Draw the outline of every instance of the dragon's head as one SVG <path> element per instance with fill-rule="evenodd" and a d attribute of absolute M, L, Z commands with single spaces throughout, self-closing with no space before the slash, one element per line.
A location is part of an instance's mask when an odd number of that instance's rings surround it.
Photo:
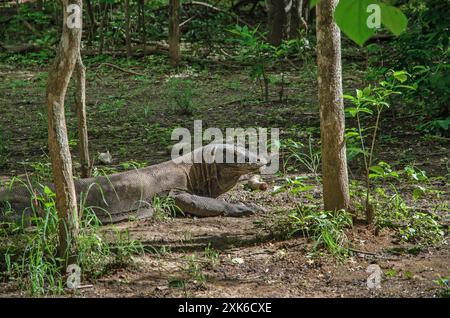
<path fill-rule="evenodd" d="M 268 164 L 267 159 L 259 157 L 256 153 L 249 150 L 241 146 L 237 146 L 230 144 L 220 144 L 216 149 L 216 153 L 220 151 L 222 152 L 223 162 L 224 163 L 220 165 L 220 169 L 227 173 L 241 176 L 246 174 L 253 173 L 257 173 L 264 166 Z"/>
<path fill-rule="evenodd" d="M 243 147 L 230 144 L 211 144 L 194 150 L 194 155 L 202 156 L 201 163 L 194 164 L 193 172 L 197 181 L 202 180 L 199 184 L 195 186 L 195 192 L 201 195 L 206 195 L 214 197 L 224 193 L 232 188 L 242 175 L 259 172 L 258 171 L 269 162 L 264 158 L 259 158 L 257 154 Z"/>

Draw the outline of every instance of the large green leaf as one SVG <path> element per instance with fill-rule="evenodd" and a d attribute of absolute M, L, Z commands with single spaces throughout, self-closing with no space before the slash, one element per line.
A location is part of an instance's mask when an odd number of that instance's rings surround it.
<path fill-rule="evenodd" d="M 381 10 L 381 21 L 384 26 L 391 31 L 394 35 L 398 36 L 399 35 L 406 30 L 408 22 L 406 17 L 401 10 L 395 7 L 391 6 L 382 3 L 380 4 Z"/>
<path fill-rule="evenodd" d="M 408 20 L 401 10 L 393 6 L 387 5 L 376 0 L 340 0 L 335 10 L 334 17 L 336 22 L 340 28 L 348 37 L 361 46 L 376 32 L 377 29 L 369 28 L 366 21 L 371 14 L 371 12 L 367 12 L 369 5 L 379 5 L 381 12 L 381 23 L 396 36 L 397 36 L 406 30 Z"/>
<path fill-rule="evenodd" d="M 362 46 L 375 32 L 375 30 L 368 27 L 367 24 L 367 20 L 370 14 L 367 10 L 368 6 L 372 4 L 380 4 L 373 0 L 340 0 L 335 10 L 334 15 L 335 21 L 340 28 L 342 32 L 359 45 Z"/>

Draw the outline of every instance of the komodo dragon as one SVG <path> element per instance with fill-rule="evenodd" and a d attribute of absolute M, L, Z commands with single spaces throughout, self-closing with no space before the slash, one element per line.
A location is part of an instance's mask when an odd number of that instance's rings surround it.
<path fill-rule="evenodd" d="M 131 217 L 137 219 L 149 218 L 154 214 L 151 205 L 152 198 L 159 195 L 168 195 L 174 198 L 176 206 L 186 213 L 200 217 L 206 217 L 222 215 L 227 216 L 241 216 L 253 214 L 259 209 L 256 205 L 233 204 L 215 198 L 231 189 L 237 182 L 242 175 L 256 172 L 267 163 L 264 159 L 258 159 L 256 155 L 240 147 L 228 144 L 211 144 L 197 149 L 179 158 L 140 169 L 99 177 L 75 180 L 75 185 L 78 203 L 82 202 L 83 206 L 92 208 L 102 223 L 112 223 L 127 220 Z M 32 201 L 29 189 L 24 186 L 14 186 L 10 188 L 0 189 L 0 219 L 4 217 L 5 213 L 1 213 L 2 209 L 19 212 L 15 217 L 29 216 L 33 213 L 30 207 Z M 245 157 L 245 163 L 219 163 L 214 160 L 201 160 L 201 163 L 186 163 L 186 159 L 201 155 L 204 150 L 214 158 L 221 153 L 224 159 L 230 154 L 235 160 L 238 154 Z M 53 184 L 47 186 L 53 190 Z"/>

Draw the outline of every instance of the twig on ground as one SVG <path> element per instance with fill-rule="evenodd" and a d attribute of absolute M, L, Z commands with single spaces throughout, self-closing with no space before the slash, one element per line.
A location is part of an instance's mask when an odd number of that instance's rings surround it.
<path fill-rule="evenodd" d="M 148 76 L 145 74 L 136 72 L 131 70 L 127 70 L 120 67 L 116 65 L 109 63 L 102 63 L 97 67 L 100 68 L 102 66 L 108 66 L 112 68 L 116 69 L 125 73 L 126 73 L 139 76 Z"/>

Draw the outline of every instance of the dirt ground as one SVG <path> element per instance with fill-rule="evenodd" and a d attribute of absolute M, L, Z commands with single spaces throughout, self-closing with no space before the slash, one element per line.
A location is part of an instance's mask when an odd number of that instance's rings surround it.
<path fill-rule="evenodd" d="M 362 243 L 360 249 L 376 255 L 358 253 L 342 263 L 337 262 L 331 255 L 308 257 L 312 245 L 303 238 L 280 241 L 273 240 L 261 233 L 255 223 L 259 220 L 258 216 L 240 219 L 225 218 L 191 219 L 177 219 L 165 224 L 144 224 L 127 226 L 136 238 L 154 247 L 167 247 L 171 252 L 165 255 L 157 256 L 147 254 L 139 258 L 135 268 L 124 270 L 100 280 L 90 289 L 82 292 L 77 296 L 90 297 L 241 297 L 435 297 L 439 291 L 433 280 L 449 274 L 450 250 L 446 247 L 440 250 L 427 251 L 414 256 L 405 254 L 395 255 L 384 252 L 385 248 L 393 245 L 389 234 L 374 238 L 365 228 L 357 227 L 351 233 Z M 218 265 L 205 264 L 202 268 L 207 280 L 202 284 L 192 281 L 181 287 L 173 287 L 171 282 L 186 279 L 184 258 L 191 253 L 201 254 L 209 244 L 220 252 Z M 395 271 L 397 275 L 388 278 L 384 276 L 379 290 L 374 291 L 367 288 L 366 281 L 369 275 L 366 271 L 367 266 L 374 263 L 379 265 L 384 273 L 388 270 Z M 236 259 L 242 259 L 243 264 L 236 264 Z M 187 234 L 190 239 L 186 241 Z"/>
<path fill-rule="evenodd" d="M 134 264 L 111 273 L 95 281 L 83 281 L 88 288 L 78 290 L 75 294 L 68 293 L 68 297 L 335 297 L 438 297 L 442 291 L 434 281 L 449 274 L 450 248 L 446 245 L 438 249 L 428 249 L 412 254 L 408 252 L 409 245 L 400 244 L 397 238 L 390 231 L 383 231 L 376 237 L 366 226 L 358 225 L 347 231 L 347 236 L 354 243 L 355 251 L 351 257 L 340 260 L 326 252 L 312 253 L 313 243 L 302 237 L 285 240 L 277 240 L 260 225 L 269 217 L 270 213 L 241 218 L 214 217 L 210 218 L 175 218 L 164 221 L 138 221 L 118 224 L 119 229 L 126 230 L 145 247 L 146 254 L 134 258 Z M 233 201 L 237 199 L 259 203 L 272 208 L 282 205 L 286 198 L 283 194 L 272 196 L 265 192 L 247 192 L 242 182 L 224 198 Z M 378 264 L 383 272 L 380 289 L 367 289 L 367 280 L 370 274 L 365 271 L 370 264 Z M 27 296 L 12 285 L 0 283 L 0 297 L 16 297 Z M 197 270 L 190 269 L 192 257 L 199 266 Z M 217 257 L 213 259 L 207 254 L 208 249 L 217 252 Z M 106 232 L 113 229 L 106 227 Z"/>
<path fill-rule="evenodd" d="M 450 275 L 450 251 L 448 245 L 435 249 L 425 249 L 413 255 L 389 231 L 383 231 L 377 236 L 363 225 L 357 225 L 347 233 L 357 251 L 350 258 L 340 261 L 326 252 L 311 254 L 312 243 L 301 237 L 285 240 L 276 240 L 262 225 L 274 210 L 291 206 L 290 198 L 282 193 L 274 195 L 270 192 L 277 183 L 275 178 L 267 192 L 251 192 L 245 189 L 243 182 L 223 197 L 230 201 L 254 202 L 266 207 L 269 212 L 243 218 L 176 218 L 164 221 L 146 221 L 123 223 L 118 227 L 127 230 L 145 246 L 146 254 L 135 258 L 135 264 L 92 282 L 82 282 L 93 285 L 68 296 L 83 297 L 436 297 L 441 289 L 433 280 Z M 93 155 L 108 149 L 113 155 L 115 169 L 124 170 L 122 163 L 130 160 L 152 164 L 168 159 L 166 133 L 176 126 L 192 127 L 192 119 L 205 119 L 206 126 L 233 127 L 255 125 L 273 127 L 283 127 L 282 136 L 290 129 L 313 127 L 317 135 L 318 117 L 315 107 L 315 88 L 305 74 L 289 74 L 286 94 L 290 97 L 286 103 L 266 105 L 253 101 L 258 89 L 243 73 L 216 74 L 197 72 L 194 99 L 199 109 L 191 116 L 179 116 L 173 113 L 163 95 L 165 76 L 164 69 L 145 78 L 129 76 L 116 71 L 92 66 L 88 65 L 88 106 L 91 148 Z M 20 70 L 4 65 L 0 69 L 0 130 L 8 141 L 4 155 L 8 159 L 0 168 L 0 175 L 5 178 L 48 167 L 48 158 L 44 155 L 46 148 L 46 126 L 43 107 L 45 79 L 45 69 L 33 67 Z M 387 125 L 388 131 L 384 136 L 379 158 L 398 166 L 412 161 L 435 177 L 446 171 L 443 159 L 448 158 L 448 141 L 420 139 L 416 132 L 409 132 Z M 366 271 L 368 264 L 378 264 L 384 273 L 380 289 L 370 291 L 365 283 L 369 275 Z M 345 87 L 350 88 L 361 84 L 357 71 L 350 67 L 344 71 Z M 0 282 L 0 297 L 26 296 L 12 285 Z M 71 141 L 77 140 L 72 103 L 68 97 L 69 137 Z M 321 201 L 321 187 L 315 187 L 310 197 L 296 198 L 297 202 Z M 442 182 L 436 186 L 445 193 L 440 199 L 448 207 L 448 184 Z M 436 202 L 421 202 L 424 208 L 431 209 Z M 411 128 L 415 125 L 413 120 L 401 123 Z M 76 143 L 73 143 L 72 152 L 77 162 Z M 150 72 L 142 67 L 132 65 L 139 72 Z M 359 172 L 352 169 L 351 178 L 357 178 Z M 210 250 L 217 252 L 218 256 L 210 257 Z M 298 176 L 306 171 L 297 171 Z"/>

